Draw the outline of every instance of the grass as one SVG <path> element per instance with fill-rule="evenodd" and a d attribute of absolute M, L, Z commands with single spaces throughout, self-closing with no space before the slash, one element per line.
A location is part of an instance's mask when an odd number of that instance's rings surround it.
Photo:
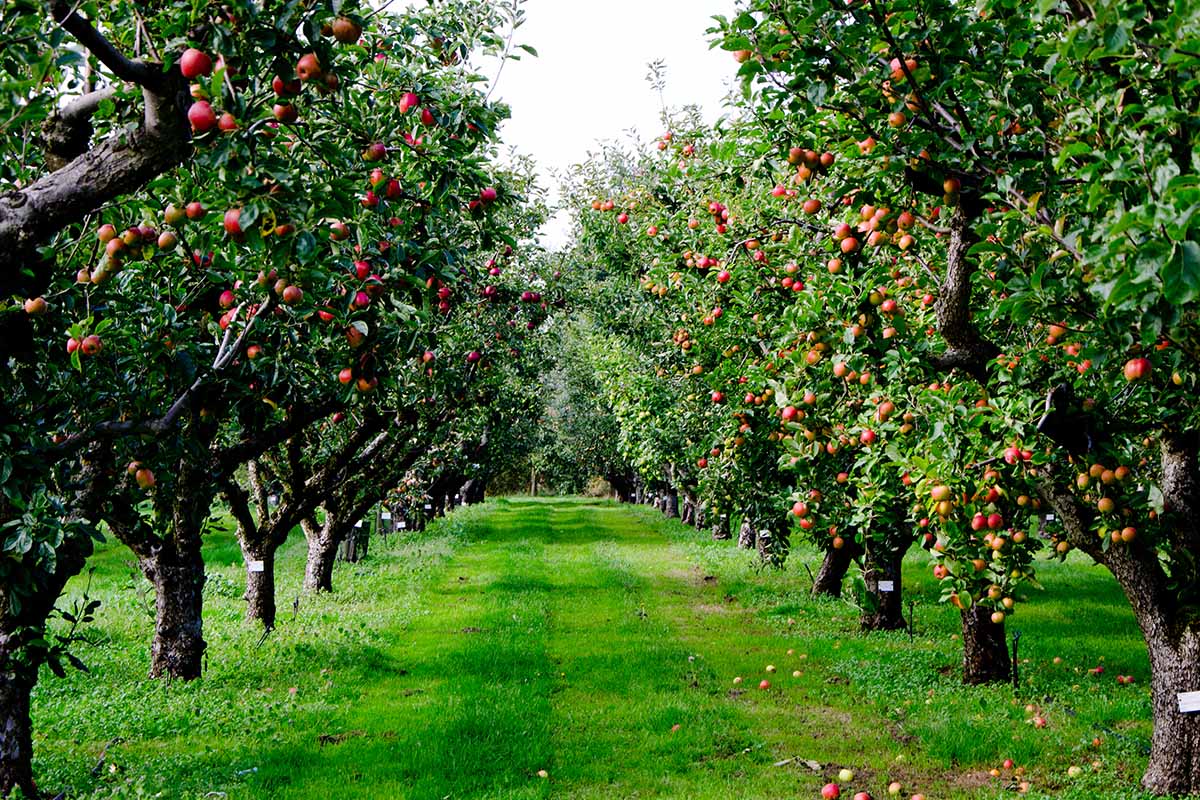
<path fill-rule="evenodd" d="M 996 779 L 987 772 L 1008 757 L 1024 768 L 1034 796 L 1134 800 L 1149 738 L 1147 657 L 1125 600 L 1107 573 L 1074 559 L 1042 568 L 1046 591 L 1031 594 L 1011 623 L 1022 632 L 1022 687 L 962 688 L 956 614 L 940 605 L 922 553 L 906 561 L 906 590 L 915 603 L 916 634 L 859 634 L 855 607 L 807 595 L 815 557 L 797 552 L 782 571 L 761 571 L 752 555 L 644 509 L 588 500 L 511 498 L 461 510 L 421 534 L 374 543 L 367 562 L 338 566 L 334 595 L 302 598 L 292 615 L 303 569 L 303 539 L 292 539 L 278 558 L 281 627 L 260 645 L 258 631 L 242 621 L 240 554 L 229 531 L 215 531 L 205 544 L 211 579 L 206 599 L 207 672 L 197 683 L 173 685 L 147 679 L 151 597 L 121 547 L 107 546 L 96 555 L 90 593 L 104 602 L 95 629 L 99 645 L 81 652 L 92 673 L 42 679 L 34 703 L 38 781 L 75 797 L 266 798 L 733 798 L 816 797 L 820 786 L 845 766 L 857 772 L 852 788 L 880 796 L 891 779 L 932 799 L 1014 797 L 1011 771 Z M 1043 731 L 1028 725 L 1025 704 L 1033 702 L 1050 723 Z M 1134 686 L 1116 686 L 1117 673 L 1135 675 Z M 1068 779 L 1069 765 L 1085 766 L 1083 777 Z M 1095 678 L 1086 669 L 1102 662 L 1108 672 Z"/>

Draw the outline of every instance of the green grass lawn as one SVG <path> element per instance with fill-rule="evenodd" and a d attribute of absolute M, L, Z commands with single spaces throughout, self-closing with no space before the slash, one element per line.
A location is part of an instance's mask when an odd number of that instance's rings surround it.
<path fill-rule="evenodd" d="M 153 598 L 122 547 L 108 545 L 96 555 L 89 593 L 103 602 L 93 632 L 99 644 L 78 651 L 92 671 L 58 679 L 45 673 L 34 703 L 38 782 L 78 797 L 259 798 L 809 798 L 844 766 L 857 774 L 842 796 L 866 789 L 879 799 L 892 779 L 930 799 L 1016 797 L 1013 774 L 989 775 L 1007 757 L 1024 769 L 1033 796 L 1132 800 L 1150 738 L 1147 657 L 1126 602 L 1107 573 L 1080 560 L 1042 565 L 1045 591 L 1032 593 L 1010 623 L 1022 632 L 1022 689 L 961 687 L 956 613 L 939 605 L 923 552 L 910 555 L 905 577 L 915 611 L 916 633 L 861 635 L 853 605 L 808 596 L 815 555 L 798 551 L 783 571 L 761 571 L 752 555 L 643 509 L 590 500 L 513 498 L 459 511 L 420 534 L 373 543 L 369 560 L 339 567 L 332 596 L 299 596 L 304 554 L 303 537 L 291 539 L 279 558 L 280 628 L 260 644 L 260 631 L 242 621 L 240 553 L 229 532 L 212 533 L 205 550 L 210 576 L 206 599 L 207 672 L 198 682 L 170 684 L 146 679 Z M 1026 703 L 1037 704 L 1050 725 L 1037 731 L 1027 721 Z M 1116 686 L 1118 673 L 1136 676 L 1134 686 Z M 1071 764 L 1085 767 L 1083 777 L 1067 778 Z M 1098 663 L 1107 667 L 1101 678 L 1086 673 Z M 77 596 L 88 582 L 83 576 L 71 585 Z"/>

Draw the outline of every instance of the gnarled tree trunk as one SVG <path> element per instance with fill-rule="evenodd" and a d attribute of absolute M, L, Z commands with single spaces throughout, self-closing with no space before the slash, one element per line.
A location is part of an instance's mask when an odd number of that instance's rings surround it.
<path fill-rule="evenodd" d="M 862 554 L 862 549 L 853 537 L 844 537 L 844 542 L 841 548 L 831 546 L 826 549 L 824 559 L 815 578 L 812 592 L 815 595 L 840 598 L 844 579 L 851 563 Z"/>
<path fill-rule="evenodd" d="M 250 549 L 243 542 L 242 551 L 246 567 L 246 587 L 244 598 L 247 603 L 245 619 L 249 621 L 259 621 L 268 631 L 274 627 L 277 613 L 275 591 L 275 547 L 264 547 L 260 549 Z"/>
<path fill-rule="evenodd" d="M 996 623 L 991 620 L 993 609 L 975 604 L 961 611 L 963 651 L 963 683 L 973 685 L 995 682 L 1004 682 L 1011 679 L 1011 662 L 1007 646 L 1004 622 Z"/>
<path fill-rule="evenodd" d="M 196 553 L 183 553 L 177 558 L 166 552 L 138 558 L 144 575 L 154 585 L 156 594 L 155 627 L 151 651 L 150 677 L 165 677 L 187 680 L 198 678 L 202 672 L 203 656 L 206 646 L 203 636 L 203 588 L 205 581 L 204 565 L 197 547 Z"/>
<path fill-rule="evenodd" d="M 751 520 L 748 516 L 742 519 L 737 542 L 739 548 L 744 549 L 755 549 L 757 542 L 757 535 Z"/>
<path fill-rule="evenodd" d="M 17 639 L 11 632 L 3 632 L 0 637 L 4 644 L 0 646 L 0 661 L 9 666 L 0 671 L 0 797 L 7 797 L 16 789 L 31 797 L 37 796 L 33 781 L 32 768 L 32 725 L 30 713 L 30 695 L 37 676 L 36 669 L 12 663 L 19 654 L 10 650 L 9 643 L 16 644 Z"/>
<path fill-rule="evenodd" d="M 332 575 L 337 547 L 340 542 L 340 537 L 328 515 L 324 524 L 318 525 L 313 519 L 307 519 L 302 522 L 302 528 L 308 543 L 305 574 L 303 586 L 305 591 L 315 593 L 325 591 L 332 591 Z"/>
<path fill-rule="evenodd" d="M 713 539 L 718 541 L 731 539 L 730 523 L 728 515 L 724 514 L 714 515 L 711 531 Z"/>
<path fill-rule="evenodd" d="M 861 628 L 865 631 L 900 630 L 906 627 L 903 614 L 901 568 L 905 551 L 880 544 L 868 544 L 864 557 L 863 570 L 867 596 L 864 603 L 861 618 Z"/>

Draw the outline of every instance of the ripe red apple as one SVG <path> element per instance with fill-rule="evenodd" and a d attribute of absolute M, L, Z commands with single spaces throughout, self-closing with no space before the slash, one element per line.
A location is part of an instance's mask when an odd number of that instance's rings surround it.
<path fill-rule="evenodd" d="M 1124 376 L 1126 380 L 1131 382 L 1143 379 L 1149 375 L 1151 368 L 1151 363 L 1147 358 L 1142 357 L 1129 360 L 1124 367 Z"/>
<path fill-rule="evenodd" d="M 824 800 L 835 800 L 840 797 L 840 788 L 838 784 L 834 783 L 828 783 L 821 789 L 821 795 Z"/>
<path fill-rule="evenodd" d="M 231 208 L 224 213 L 223 226 L 227 234 L 234 237 L 242 236 L 243 231 L 240 225 L 240 208 Z"/>
<path fill-rule="evenodd" d="M 24 301 L 23 308 L 26 314 L 33 316 L 42 315 L 48 310 L 47 302 L 41 297 L 27 299 Z"/>
<path fill-rule="evenodd" d="M 194 48 L 188 48 L 182 55 L 179 61 L 179 68 L 184 77 L 191 79 L 212 74 L 212 60 L 207 54 Z"/>
<path fill-rule="evenodd" d="M 156 480 L 153 472 L 148 468 L 143 467 L 137 470 L 135 474 L 135 480 L 140 489 L 144 490 L 149 489 L 155 486 Z"/>
<path fill-rule="evenodd" d="M 232 290 L 224 290 L 219 297 L 219 305 L 223 308 L 231 308 L 236 302 L 236 296 Z"/>
<path fill-rule="evenodd" d="M 246 355 L 249 360 L 254 360 L 262 354 L 262 348 L 258 345 L 252 345 L 246 349 Z"/>
<path fill-rule="evenodd" d="M 373 377 L 369 378 L 365 377 L 361 377 L 357 379 L 356 387 L 359 392 L 367 392 L 372 391 L 378 387 L 378 379 Z"/>
<path fill-rule="evenodd" d="M 423 125 L 427 126 L 432 126 L 437 122 L 431 110 L 427 107 L 422 107 L 420 115 L 420 120 Z"/>
<path fill-rule="evenodd" d="M 297 62 L 296 73 L 300 80 L 305 81 L 313 80 L 320 77 L 322 71 L 320 63 L 316 55 L 312 53 L 308 53 L 301 57 Z"/>
<path fill-rule="evenodd" d="M 471 351 L 467 356 L 467 361 L 470 363 L 474 363 L 478 362 L 481 358 L 481 353 L 477 351 Z"/>
<path fill-rule="evenodd" d="M 354 20 L 344 16 L 336 18 L 331 26 L 332 35 L 338 41 L 344 43 L 353 43 L 358 41 L 362 34 L 362 27 Z"/>
<path fill-rule="evenodd" d="M 301 86 L 298 80 L 285 81 L 282 77 L 277 75 L 273 78 L 272 85 L 273 90 L 276 95 L 281 97 L 295 95 L 300 92 Z"/>
<path fill-rule="evenodd" d="M 192 104 L 189 108 L 187 115 L 193 131 L 196 133 L 205 133 L 217 125 L 217 119 L 215 113 L 208 101 L 201 100 Z"/>
<path fill-rule="evenodd" d="M 272 111 L 273 115 L 278 122 L 286 124 L 290 124 L 296 122 L 298 118 L 298 112 L 294 105 L 287 103 L 280 103 L 273 106 Z"/>
<path fill-rule="evenodd" d="M 769 680 L 764 679 L 760 681 L 759 686 L 760 690 L 764 690 L 769 689 L 771 685 Z"/>
<path fill-rule="evenodd" d="M 425 351 L 422 356 L 422 362 L 427 363 L 432 362 L 436 357 L 435 353 L 431 351 Z"/>
<path fill-rule="evenodd" d="M 338 376 L 339 382 L 343 384 L 348 384 L 354 380 L 353 369 L 348 367 L 339 371 Z"/>
<path fill-rule="evenodd" d="M 83 338 L 80 344 L 80 349 L 83 355 L 91 356 L 100 352 L 102 348 L 102 342 L 99 336 L 94 333 Z"/>
<path fill-rule="evenodd" d="M 334 241 L 341 241 L 347 239 L 350 235 L 350 230 L 344 222 L 336 221 L 330 224 L 330 239 Z"/>
<path fill-rule="evenodd" d="M 724 394 L 719 391 L 713 391 L 711 394 L 711 399 L 714 404 L 719 404 L 723 402 L 725 398 Z"/>
<path fill-rule="evenodd" d="M 195 220 L 201 219 L 206 215 L 207 210 L 203 204 L 198 201 L 194 201 L 187 204 L 185 208 L 185 212 L 188 219 Z"/>
<path fill-rule="evenodd" d="M 380 142 L 375 142 L 367 146 L 363 153 L 364 160 L 371 162 L 383 160 L 387 157 L 388 149 L 384 143 Z"/>
<path fill-rule="evenodd" d="M 170 250 L 175 248 L 178 243 L 178 237 L 173 231 L 164 231 L 159 236 L 157 240 L 157 247 L 161 250 Z"/>
<path fill-rule="evenodd" d="M 481 190 L 480 189 L 479 195 L 480 201 L 485 205 L 490 204 L 496 200 L 498 195 L 497 188 L 488 186 Z"/>
<path fill-rule="evenodd" d="M 872 800 L 871 795 L 865 791 L 854 793 L 853 800 Z"/>
<path fill-rule="evenodd" d="M 238 124 L 236 119 L 230 112 L 224 112 L 219 119 L 217 125 L 220 130 L 227 133 L 238 129 Z"/>
<path fill-rule="evenodd" d="M 287 305 L 295 305 L 301 302 L 303 298 L 303 292 L 297 285 L 289 285 L 282 290 L 282 301 Z"/>
<path fill-rule="evenodd" d="M 412 92 L 403 94 L 398 104 L 399 110 L 402 114 L 407 112 L 412 109 L 418 107 L 420 103 L 420 99 L 418 95 Z"/>

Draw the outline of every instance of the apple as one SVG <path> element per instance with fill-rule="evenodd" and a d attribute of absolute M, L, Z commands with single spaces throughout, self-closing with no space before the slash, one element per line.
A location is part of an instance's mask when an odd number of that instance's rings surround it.
<path fill-rule="evenodd" d="M 348 384 L 354 380 L 353 368 L 348 367 L 340 370 L 338 374 L 338 381 L 343 384 Z"/>
<path fill-rule="evenodd" d="M 330 224 L 330 239 L 334 241 L 341 241 L 347 239 L 350 235 L 350 230 L 344 222 L 336 221 Z"/>
<path fill-rule="evenodd" d="M 838 784 L 834 783 L 827 783 L 821 790 L 821 795 L 824 800 L 835 800 L 840 797 L 840 788 Z"/>
<path fill-rule="evenodd" d="M 66 347 L 68 354 L 71 354 L 78 350 L 80 346 L 80 341 L 73 337 L 69 337 Z"/>
<path fill-rule="evenodd" d="M 1147 359 L 1142 357 L 1129 360 L 1125 365 L 1124 370 L 1124 376 L 1126 380 L 1130 382 L 1144 379 L 1149 375 L 1151 368 L 1151 362 Z"/>
<path fill-rule="evenodd" d="M 852 800 L 872 800 L 871 795 L 865 791 L 855 793 Z"/>
<path fill-rule="evenodd" d="M 776 667 L 773 665 L 768 664 L 764 670 L 768 673 L 772 673 L 772 674 L 776 672 Z"/>
<path fill-rule="evenodd" d="M 161 250 L 170 250 L 175 248 L 178 243 L 178 237 L 173 231 L 164 231 L 159 236 L 157 240 L 157 247 Z"/>
<path fill-rule="evenodd" d="M 356 383 L 357 390 L 364 393 L 372 391 L 378 387 L 378 379 L 373 377 L 369 378 L 365 377 L 359 377 Z"/>
<path fill-rule="evenodd" d="M 342 43 L 353 43 L 358 41 L 362 34 L 362 28 L 356 21 L 347 17 L 340 16 L 332 23 L 331 28 L 332 34 L 335 39 Z"/>
<path fill-rule="evenodd" d="M 548 778 L 548 772 L 544 769 L 540 769 L 542 770 L 538 770 L 537 775 L 540 778 L 544 779 Z"/>
<path fill-rule="evenodd" d="M 185 208 L 185 212 L 188 219 L 195 220 L 201 219 L 206 215 L 207 210 L 203 204 L 197 201 L 192 202 L 187 204 Z"/>
<path fill-rule="evenodd" d="M 901 792 L 902 786 L 899 781 L 894 781 L 888 784 L 887 790 L 888 794 L 895 796 Z"/>
<path fill-rule="evenodd" d="M 297 285 L 287 285 L 282 292 L 282 301 L 289 306 L 299 304 L 303 299 L 303 292 Z"/>
<path fill-rule="evenodd" d="M 422 356 L 422 363 L 428 363 L 434 361 L 436 357 L 435 353 L 431 351 L 425 351 Z"/>
<path fill-rule="evenodd" d="M 297 77 L 302 81 L 308 81 L 320 78 L 322 71 L 320 63 L 316 55 L 312 53 L 308 53 L 301 57 L 297 62 L 296 71 Z"/>
<path fill-rule="evenodd" d="M 213 65 L 210 56 L 203 52 L 194 48 L 188 48 L 182 55 L 179 61 L 179 68 L 185 78 L 191 79 L 211 74 Z"/>
<path fill-rule="evenodd" d="M 847 768 L 842 768 L 838 774 L 838 780 L 844 783 L 849 783 L 854 779 L 855 773 L 851 770 Z"/>
<path fill-rule="evenodd" d="M 485 205 L 489 205 L 497 199 L 498 195 L 497 189 L 494 187 L 485 187 L 479 191 L 479 200 Z"/>
<path fill-rule="evenodd" d="M 189 121 L 194 132 L 202 134 L 212 129 L 217 123 L 217 118 L 211 106 L 207 101 L 199 100 L 191 105 L 188 110 L 187 115 Z"/>
<path fill-rule="evenodd" d="M 144 490 L 149 489 L 155 486 L 156 480 L 153 472 L 149 469 L 144 467 L 137 470 L 135 474 L 135 480 L 140 489 Z"/>
<path fill-rule="evenodd" d="M 760 690 L 765 690 L 769 689 L 771 685 L 769 680 L 763 679 L 759 685 Z"/>
<path fill-rule="evenodd" d="M 232 290 L 224 290 L 219 297 L 219 305 L 223 308 L 227 309 L 232 307 L 236 302 L 236 296 Z"/>
<path fill-rule="evenodd" d="M 410 110 L 419 106 L 420 102 L 420 98 L 416 93 L 408 92 L 401 96 L 398 106 L 401 113 L 406 113 Z"/>
<path fill-rule="evenodd" d="M 300 92 L 301 86 L 298 80 L 285 81 L 281 76 L 276 75 L 272 81 L 272 88 L 275 94 L 279 97 L 296 95 Z"/>
<path fill-rule="evenodd" d="M 25 313 L 29 315 L 34 316 L 45 314 L 48 309 L 48 305 L 43 297 L 25 299 L 23 306 Z"/>
<path fill-rule="evenodd" d="M 262 354 L 262 348 L 258 345 L 252 345 L 246 349 L 246 355 L 249 360 L 254 360 Z"/>
<path fill-rule="evenodd" d="M 431 110 L 427 107 L 422 107 L 420 114 L 420 120 L 422 124 L 428 127 L 432 126 L 436 124 L 436 120 Z"/>
<path fill-rule="evenodd" d="M 80 349 L 83 355 L 90 356 L 95 355 L 101 351 L 103 345 L 99 336 L 94 333 L 83 338 L 80 344 Z"/>
<path fill-rule="evenodd" d="M 225 212 L 223 220 L 223 227 L 227 234 L 233 237 L 238 237 L 242 235 L 243 231 L 240 225 L 240 208 L 232 208 Z"/>
<path fill-rule="evenodd" d="M 272 109 L 272 113 L 276 120 L 281 123 L 288 124 L 294 123 L 298 118 L 298 112 L 294 105 L 287 103 L 280 103 L 274 105 Z"/>
<path fill-rule="evenodd" d="M 1068 768 L 1068 776 L 1072 778 L 1077 778 L 1083 774 L 1083 769 L 1077 765 L 1073 765 Z"/>

